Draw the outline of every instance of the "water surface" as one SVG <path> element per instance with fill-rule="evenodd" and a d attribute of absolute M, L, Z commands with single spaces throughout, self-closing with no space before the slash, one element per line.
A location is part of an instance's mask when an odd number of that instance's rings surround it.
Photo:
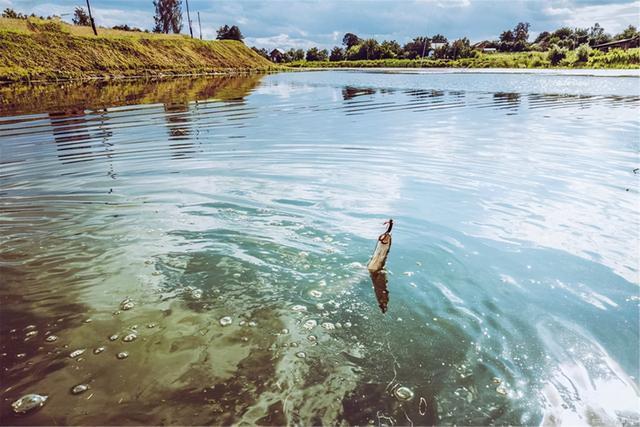
<path fill-rule="evenodd" d="M 2 424 L 182 424 L 293 424 L 458 425 L 563 423 L 604 425 L 639 423 L 639 211 L 640 79 L 595 72 L 590 75 L 325 71 L 268 75 L 0 88 L 0 314 Z M 387 218 L 395 220 L 386 280 L 371 281 L 365 266 Z M 9 404 L 27 392 L 51 396 L 43 408 L 25 416 L 12 415 Z M 411 389 L 414 398 L 401 401 L 395 393 L 401 386 Z M 91 388 L 78 396 L 69 391 L 79 383 Z M 83 356 L 69 358 L 71 351 L 87 348 Z M 121 309 L 127 297 L 135 304 L 131 310 Z M 138 339 L 125 343 L 122 338 L 133 331 Z"/>

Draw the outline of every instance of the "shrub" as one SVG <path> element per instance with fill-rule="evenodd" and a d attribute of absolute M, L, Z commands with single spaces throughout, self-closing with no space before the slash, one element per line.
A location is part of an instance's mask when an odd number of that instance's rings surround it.
<path fill-rule="evenodd" d="M 64 28 L 61 22 L 57 19 L 48 19 L 44 20 L 39 18 L 29 17 L 27 21 L 27 26 L 31 31 L 38 32 L 66 33 L 67 32 Z"/>
<path fill-rule="evenodd" d="M 586 62 L 588 61 L 591 50 L 590 46 L 587 44 L 581 44 L 576 50 L 577 61 L 580 62 Z"/>
<path fill-rule="evenodd" d="M 557 45 L 554 45 L 549 49 L 548 54 L 548 58 L 552 65 L 558 65 L 558 63 L 566 57 L 567 53 L 566 49 L 561 48 Z"/>

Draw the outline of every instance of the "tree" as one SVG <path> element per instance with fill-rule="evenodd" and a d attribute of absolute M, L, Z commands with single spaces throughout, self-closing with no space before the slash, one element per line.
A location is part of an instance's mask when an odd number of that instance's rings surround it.
<path fill-rule="evenodd" d="M 514 42 L 518 42 L 520 41 L 526 43 L 528 42 L 530 24 L 525 22 L 519 22 L 515 27 L 513 31 L 514 37 Z"/>
<path fill-rule="evenodd" d="M 303 49 L 295 49 L 291 48 L 286 52 L 285 56 L 287 60 L 287 62 L 296 61 L 300 61 L 304 59 L 305 57 L 305 53 Z"/>
<path fill-rule="evenodd" d="M 453 42 L 448 52 L 448 57 L 451 59 L 467 58 L 473 56 L 473 51 L 471 48 L 469 39 L 465 37 L 466 38 L 459 39 Z"/>
<path fill-rule="evenodd" d="M 588 44 L 582 44 L 576 49 L 576 53 L 577 61 L 580 62 L 587 62 L 592 49 L 590 47 Z"/>
<path fill-rule="evenodd" d="M 566 53 L 567 53 L 566 49 L 563 49 L 556 45 L 553 45 L 550 49 L 548 53 L 548 58 L 550 61 L 552 65 L 556 65 L 562 60 L 566 57 Z"/>
<path fill-rule="evenodd" d="M 589 30 L 585 28 L 575 28 L 573 32 L 573 36 L 572 36 L 574 43 L 575 46 L 580 46 L 580 45 L 588 43 L 589 37 Z"/>
<path fill-rule="evenodd" d="M 631 25 L 629 25 L 624 31 L 616 35 L 615 35 L 614 39 L 616 40 L 620 40 L 634 38 L 640 35 L 640 34 L 635 26 Z"/>
<path fill-rule="evenodd" d="M 182 26 L 182 12 L 181 10 L 182 0 L 154 0 L 153 2 L 155 9 L 155 13 L 154 17 L 155 25 L 152 32 L 169 34 L 169 32 L 180 33 Z"/>
<path fill-rule="evenodd" d="M 72 21 L 75 25 L 84 26 L 89 26 L 91 25 L 89 16 L 85 10 L 81 7 L 76 7 L 74 13 L 74 17 L 73 15 Z"/>
<path fill-rule="evenodd" d="M 359 44 L 361 42 L 360 38 L 356 35 L 352 33 L 346 33 L 343 37 L 342 41 L 343 45 L 345 45 L 347 50 L 354 46 Z"/>
<path fill-rule="evenodd" d="M 428 56 L 431 49 L 431 44 L 428 38 L 422 37 L 416 37 L 410 42 L 404 45 L 403 49 L 404 53 L 404 57 L 408 59 L 414 59 L 419 58 L 423 56 Z"/>
<path fill-rule="evenodd" d="M 343 49 L 337 46 L 331 50 L 331 52 L 329 58 L 330 61 L 341 61 L 345 59 L 345 54 Z"/>
<path fill-rule="evenodd" d="M 3 11 L 2 16 L 3 18 L 18 19 L 26 19 L 26 16 L 20 13 L 15 11 L 16 10 L 9 8 L 7 8 Z"/>
<path fill-rule="evenodd" d="M 431 39 L 431 42 L 434 43 L 448 43 L 448 39 L 443 35 L 439 34 L 435 34 Z"/>
<path fill-rule="evenodd" d="M 360 45 L 360 54 L 359 56 L 363 59 L 369 60 L 373 60 L 380 59 L 380 46 L 376 39 L 371 38 L 363 41 Z"/>
<path fill-rule="evenodd" d="M 320 50 L 316 47 L 313 47 L 308 50 L 306 54 L 306 60 L 309 61 L 326 61 L 328 58 L 328 52 L 326 49 Z"/>
<path fill-rule="evenodd" d="M 515 39 L 515 37 L 512 31 L 511 30 L 507 30 L 503 32 L 502 32 L 499 38 L 500 42 L 503 43 L 513 43 Z"/>
<path fill-rule="evenodd" d="M 534 42 L 534 43 L 539 44 L 545 43 L 547 41 L 551 34 L 547 31 L 543 31 L 537 36 Z"/>
<path fill-rule="evenodd" d="M 244 38 L 238 26 L 234 25 L 230 27 L 227 25 L 225 25 L 220 27 L 217 31 L 217 37 L 215 37 L 219 40 L 233 40 L 242 41 Z"/>
<path fill-rule="evenodd" d="M 126 24 L 122 25 L 116 25 L 112 27 L 112 29 L 117 30 L 135 32 L 143 32 L 143 30 L 137 27 L 130 27 Z M 145 30 L 145 32 L 148 32 L 148 30 Z"/>
<path fill-rule="evenodd" d="M 252 50 L 260 55 L 266 59 L 270 59 L 270 56 L 268 51 L 264 48 L 260 48 L 260 49 L 254 46 L 250 48 L 252 49 Z"/>
<path fill-rule="evenodd" d="M 388 41 L 385 40 L 381 43 L 380 48 L 380 57 L 384 59 L 389 58 L 394 58 L 401 57 L 403 53 L 403 49 L 398 42 L 394 40 Z"/>
<path fill-rule="evenodd" d="M 450 47 L 448 43 L 445 43 L 445 44 L 438 48 L 434 50 L 434 55 L 433 53 L 434 58 L 440 59 L 444 59 L 448 57 Z"/>
<path fill-rule="evenodd" d="M 595 23 L 594 26 L 589 29 L 589 45 L 592 46 L 610 41 L 611 37 L 605 33 L 604 28 L 601 27 L 599 23 Z"/>

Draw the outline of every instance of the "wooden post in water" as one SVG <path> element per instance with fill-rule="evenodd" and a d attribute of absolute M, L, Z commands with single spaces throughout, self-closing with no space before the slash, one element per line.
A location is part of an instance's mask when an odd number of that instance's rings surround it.
<path fill-rule="evenodd" d="M 87 7 L 90 20 L 90 21 L 94 35 L 96 36 L 98 35 L 97 32 L 94 19 L 93 19 L 90 5 L 89 0 L 86 0 Z"/>
<path fill-rule="evenodd" d="M 186 4 L 187 13 L 189 28 L 191 38 L 193 38 L 192 24 L 191 23 L 190 14 L 189 9 L 188 0 L 185 0 Z"/>
<path fill-rule="evenodd" d="M 200 40 L 202 40 L 202 33 L 201 26 L 200 15 L 199 10 L 197 13 L 199 26 L 199 30 Z"/>

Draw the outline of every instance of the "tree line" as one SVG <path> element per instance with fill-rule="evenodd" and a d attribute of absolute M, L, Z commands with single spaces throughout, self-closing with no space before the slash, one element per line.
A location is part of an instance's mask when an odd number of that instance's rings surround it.
<path fill-rule="evenodd" d="M 430 37 L 420 36 L 403 45 L 394 40 L 386 40 L 379 42 L 373 38 L 361 38 L 353 33 L 347 33 L 342 37 L 342 46 L 334 46 L 331 50 L 312 47 L 306 50 L 292 48 L 286 51 L 274 49 L 270 52 L 263 48 L 251 48 L 264 57 L 274 62 L 283 63 L 298 61 L 343 61 L 393 59 L 414 59 L 428 57 L 453 60 L 478 56 L 478 49 L 487 49 L 503 52 L 548 51 L 550 58 L 566 55 L 566 50 L 580 50 L 581 55 L 588 54 L 591 47 L 610 41 L 634 38 L 640 35 L 636 27 L 630 25 L 619 34 L 610 35 L 597 23 L 588 28 L 577 28 L 563 27 L 552 32 L 545 31 L 539 34 L 533 42 L 529 41 L 530 23 L 520 22 L 514 28 L 503 31 L 497 40 L 487 40 L 471 45 L 469 39 L 465 37 L 450 42 L 443 34 L 436 34 Z M 152 31 L 156 33 L 180 33 L 183 27 L 182 16 L 182 0 L 153 0 L 155 24 Z M 243 41 L 244 37 L 239 27 L 224 25 L 217 30 L 216 39 L 221 40 L 234 40 Z M 84 8 L 76 6 L 72 20 L 75 25 L 90 26 L 90 19 Z M 6 18 L 23 19 L 37 16 L 33 14 L 28 16 L 7 7 L 1 15 Z M 129 31 L 144 31 L 124 24 L 111 27 L 115 29 Z"/>
<path fill-rule="evenodd" d="M 394 40 L 387 40 L 380 42 L 372 38 L 363 39 L 352 33 L 346 33 L 342 39 L 342 46 L 335 46 L 331 50 L 312 47 L 305 51 L 301 49 L 290 49 L 286 51 L 275 49 L 270 52 L 263 48 L 252 47 L 258 53 L 274 62 L 283 63 L 299 61 L 344 61 L 390 59 L 414 59 L 428 57 L 439 59 L 454 59 L 474 57 L 478 55 L 477 49 L 484 49 L 507 52 L 539 51 L 537 52 L 572 50 L 582 47 L 581 52 L 588 52 L 591 47 L 611 41 L 627 39 L 640 36 L 636 27 L 630 25 L 622 32 L 613 36 L 609 34 L 597 23 L 589 28 L 574 28 L 564 27 L 552 32 L 545 31 L 539 34 L 533 42 L 529 41 L 530 23 L 520 22 L 514 28 L 503 31 L 497 40 L 487 40 L 471 45 L 469 39 L 465 37 L 450 42 L 443 34 L 436 34 L 430 37 L 415 37 L 409 42 L 403 45 Z"/>

